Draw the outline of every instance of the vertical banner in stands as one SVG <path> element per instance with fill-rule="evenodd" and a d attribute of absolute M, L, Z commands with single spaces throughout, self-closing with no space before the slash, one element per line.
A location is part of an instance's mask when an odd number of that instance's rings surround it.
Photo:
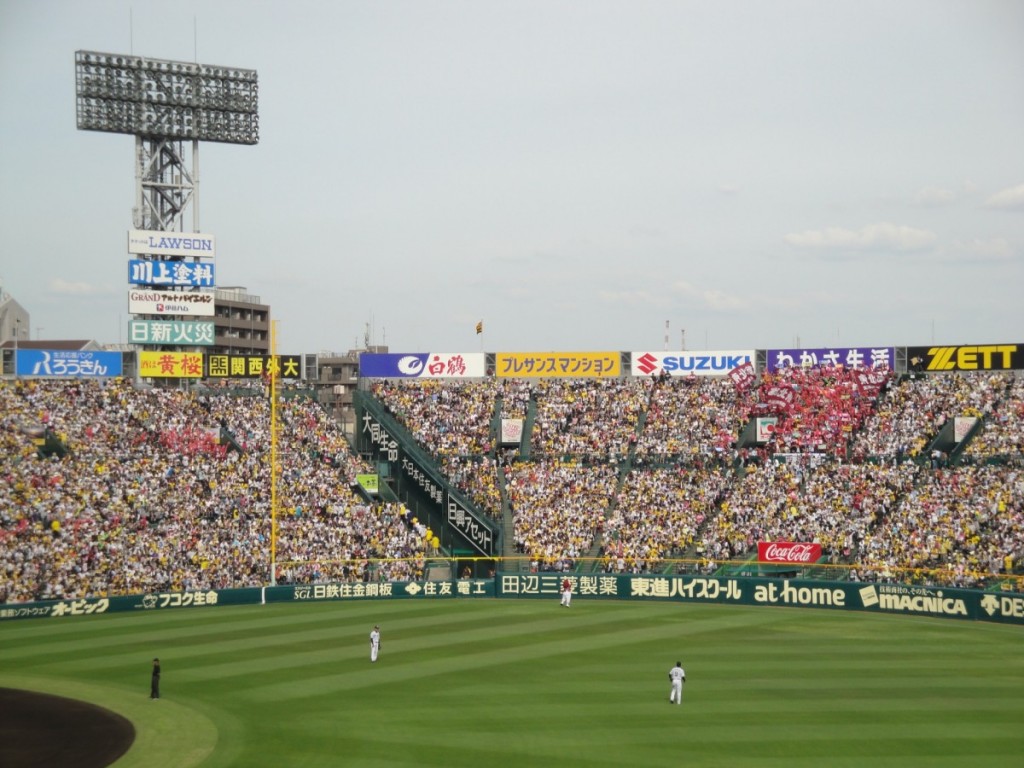
<path fill-rule="evenodd" d="M 907 347 L 907 364 L 910 371 L 944 372 L 949 371 L 987 371 L 1020 370 L 1024 369 L 1024 344 L 989 344 L 983 345 Z"/>
<path fill-rule="evenodd" d="M 895 365 L 895 347 L 857 347 L 853 348 L 838 347 L 834 348 L 790 349 L 771 349 L 766 352 L 766 370 L 772 372 L 785 368 L 801 367 L 808 368 L 842 366 L 846 368 L 861 368 L 884 367 L 894 371 Z"/>
<path fill-rule="evenodd" d="M 978 423 L 978 418 L 971 416 L 958 416 L 954 418 L 954 440 L 957 444 L 964 440 L 973 428 Z"/>
<path fill-rule="evenodd" d="M 524 430 L 524 419 L 520 418 L 502 418 L 500 432 L 500 445 L 505 446 L 518 446 L 521 444 Z"/>
<path fill-rule="evenodd" d="M 376 474 L 356 474 L 356 483 L 370 496 L 378 496 L 379 492 L 379 476 Z"/>
<path fill-rule="evenodd" d="M 778 421 L 778 417 L 772 416 L 766 416 L 764 417 L 757 417 L 755 423 L 755 441 L 759 444 L 764 444 L 770 441 L 777 427 Z"/>
<path fill-rule="evenodd" d="M 446 521 L 462 534 L 480 554 L 487 556 L 496 554 L 494 550 L 494 537 L 490 526 L 483 523 L 468 507 L 465 503 L 449 492 L 447 496 L 446 507 Z"/>

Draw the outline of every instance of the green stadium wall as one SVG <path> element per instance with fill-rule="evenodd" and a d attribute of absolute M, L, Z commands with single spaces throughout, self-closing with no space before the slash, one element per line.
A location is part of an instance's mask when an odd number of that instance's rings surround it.
<path fill-rule="evenodd" d="M 574 602 L 604 599 L 684 603 L 718 603 L 735 605 L 792 607 L 936 617 L 1024 625 L 1024 594 L 889 583 L 861 583 L 762 578 L 604 574 L 500 573 L 492 578 L 426 581 L 300 585 L 148 594 L 144 595 L 77 599 L 0 605 L 0 621 L 29 618 L 66 618 L 89 615 L 292 602 L 355 601 L 390 599 L 432 600 L 462 598 L 559 599 L 562 579 L 568 577 L 573 586 Z"/>

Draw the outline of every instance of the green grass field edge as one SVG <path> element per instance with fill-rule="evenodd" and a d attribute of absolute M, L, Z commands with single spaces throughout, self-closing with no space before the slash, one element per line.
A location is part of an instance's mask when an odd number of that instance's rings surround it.
<path fill-rule="evenodd" d="M 121 715 L 131 722 L 136 732 L 135 740 L 128 752 L 113 764 L 117 768 L 191 768 L 202 763 L 215 749 L 218 739 L 218 729 L 212 720 L 196 709 L 178 702 L 165 699 L 149 700 L 147 691 L 129 690 L 114 686 L 105 686 L 73 680 L 11 674 L 5 674 L 2 681 L 5 687 L 50 694 L 94 704 Z"/>

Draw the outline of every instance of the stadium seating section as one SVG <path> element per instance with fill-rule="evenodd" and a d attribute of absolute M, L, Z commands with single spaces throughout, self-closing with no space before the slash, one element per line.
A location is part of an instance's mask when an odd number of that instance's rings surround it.
<path fill-rule="evenodd" d="M 536 569 L 598 568 L 617 572 L 713 571 L 751 558 L 760 540 L 819 542 L 833 578 L 914 581 L 978 587 L 1020 572 L 1024 551 L 1024 378 L 1005 373 L 887 375 L 876 392 L 858 384 L 852 371 L 819 368 L 780 370 L 744 391 L 727 378 L 376 380 L 368 388 L 468 498 L 503 525 L 509 550 Z M 73 382 L 35 379 L 0 383 L 0 603 L 95 595 L 252 586 L 269 582 L 272 443 L 278 456 L 276 563 L 279 583 L 422 579 L 431 543 L 424 526 L 397 503 L 372 502 L 357 491 L 356 475 L 375 471 L 349 447 L 344 436 L 311 396 L 279 399 L 279 435 L 272 441 L 269 398 L 260 384 L 244 392 L 221 390 L 136 389 L 123 380 Z M 793 394 L 768 443 L 744 445 L 738 439 L 753 417 L 767 413 L 765 392 L 773 386 Z M 980 426 L 951 450 L 940 450 L 935 439 L 953 418 L 974 415 Z M 503 447 L 496 437 L 502 418 L 523 419 L 523 444 Z"/>

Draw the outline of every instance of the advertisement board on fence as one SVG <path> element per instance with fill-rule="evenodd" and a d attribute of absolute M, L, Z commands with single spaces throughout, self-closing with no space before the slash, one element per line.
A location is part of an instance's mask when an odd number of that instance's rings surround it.
<path fill-rule="evenodd" d="M 1024 625 L 1024 594 L 910 585 L 746 577 L 722 578 L 707 576 L 599 574 L 574 574 L 568 575 L 574 594 L 580 598 L 639 599 L 662 601 L 723 603 L 741 605 L 822 608 L 932 617 L 980 620 Z M 525 574 L 500 572 L 496 586 L 497 597 L 536 598 L 555 599 L 560 594 L 563 572 Z"/>
<path fill-rule="evenodd" d="M 301 377 L 301 355 L 295 355 L 228 354 L 209 354 L 206 360 L 206 377 L 211 378 L 260 378 L 268 375 L 275 369 L 280 379 L 297 379 Z"/>
<path fill-rule="evenodd" d="M 145 378 L 203 378 L 203 353 L 148 351 L 139 351 L 138 356 L 138 368 L 139 376 Z"/>
<path fill-rule="evenodd" d="M 822 545 L 817 543 L 793 542 L 758 542 L 758 562 L 763 563 L 784 564 L 807 565 L 817 563 L 822 555 Z"/>
<path fill-rule="evenodd" d="M 123 371 L 123 360 L 121 352 L 56 350 L 30 350 L 20 349 L 15 352 L 15 368 L 17 376 L 24 377 L 97 378 L 122 376 Z"/>
<path fill-rule="evenodd" d="M 633 376 L 726 376 L 733 370 L 745 364 L 755 365 L 756 361 L 754 350 L 732 350 L 728 351 L 703 351 L 631 352 L 631 372 Z"/>
<path fill-rule="evenodd" d="M 457 579 L 402 582 L 331 583 L 152 593 L 143 595 L 86 598 L 0 605 L 0 621 L 15 619 L 69 618 L 117 612 L 170 610 L 225 605 L 342 600 L 356 601 L 399 598 L 432 599 L 489 597 L 513 598 L 559 599 L 562 579 L 569 578 L 574 595 L 584 600 L 603 599 L 815 608 L 940 618 L 969 619 L 1024 626 L 1024 592 L 1000 592 L 887 583 L 868 583 L 745 577 L 723 578 L 708 576 L 562 573 L 558 572 L 524 573 L 501 572 L 489 579 Z"/>
<path fill-rule="evenodd" d="M 562 353 L 540 352 L 538 353 L 497 353 L 495 357 L 495 375 L 501 377 L 528 378 L 608 378 L 621 376 L 621 356 L 619 352 L 566 352 Z"/>
<path fill-rule="evenodd" d="M 883 367 L 894 371 L 895 363 L 895 347 L 835 347 L 833 348 L 791 349 L 771 349 L 766 351 L 766 368 L 770 373 L 785 368 L 809 368 L 842 366 L 846 368 L 878 368 Z"/>
<path fill-rule="evenodd" d="M 362 353 L 359 357 L 359 377 L 378 378 L 476 378 L 485 376 L 486 372 L 485 357 L 484 353 Z"/>
<path fill-rule="evenodd" d="M 987 344 L 982 345 L 933 346 L 929 347 L 906 347 L 908 367 L 913 371 L 943 372 L 948 371 L 973 371 L 1020 370 L 1024 369 L 1024 344 Z"/>

